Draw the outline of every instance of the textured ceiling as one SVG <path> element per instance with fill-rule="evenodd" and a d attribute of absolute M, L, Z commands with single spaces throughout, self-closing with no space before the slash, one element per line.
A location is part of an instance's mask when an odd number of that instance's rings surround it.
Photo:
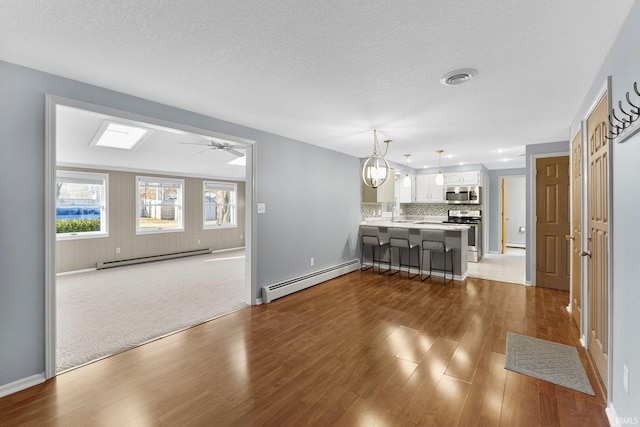
<path fill-rule="evenodd" d="M 524 145 L 569 140 L 569 126 L 634 0 L 573 0 L 535 2 L 493 1 L 358 0 L 290 1 L 193 0 L 188 2 L 111 0 L 107 2 L 0 0 L 0 59 L 223 119 L 360 157 L 368 156 L 372 150 L 372 129 L 378 129 L 380 139 L 393 139 L 387 158 L 403 165 L 405 152 L 412 154 L 412 167 L 437 166 L 436 149 L 444 149 L 443 166 L 465 163 L 482 163 L 491 169 L 524 167 Z M 445 73 L 464 66 L 479 69 L 477 78 L 463 85 L 448 88 L 438 81 Z"/>

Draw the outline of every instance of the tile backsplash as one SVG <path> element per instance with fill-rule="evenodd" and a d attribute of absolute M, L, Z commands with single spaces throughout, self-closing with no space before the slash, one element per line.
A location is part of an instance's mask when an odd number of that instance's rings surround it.
<path fill-rule="evenodd" d="M 480 208 L 478 205 L 449 205 L 442 203 L 401 203 L 402 216 L 438 216 L 447 217 L 449 209 L 458 209 L 462 210 L 466 209 L 471 210 L 476 210 Z M 373 217 L 380 217 L 381 204 L 369 203 L 361 203 L 361 216 L 362 220 Z"/>

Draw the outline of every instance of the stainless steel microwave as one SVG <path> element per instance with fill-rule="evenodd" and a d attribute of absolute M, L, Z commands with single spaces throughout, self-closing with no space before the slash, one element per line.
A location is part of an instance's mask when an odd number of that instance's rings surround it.
<path fill-rule="evenodd" d="M 445 202 L 448 204 L 480 204 L 481 202 L 480 191 L 481 193 L 481 187 L 477 186 L 450 186 L 446 188 L 445 197 Z"/>

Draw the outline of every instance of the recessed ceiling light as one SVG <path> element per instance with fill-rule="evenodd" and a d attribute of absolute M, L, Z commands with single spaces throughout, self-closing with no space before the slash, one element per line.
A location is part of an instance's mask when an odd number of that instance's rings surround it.
<path fill-rule="evenodd" d="M 441 83 L 448 86 L 457 85 L 464 83 L 468 81 L 477 76 L 477 70 L 472 68 L 465 68 L 452 71 L 446 74 L 440 79 Z"/>
<path fill-rule="evenodd" d="M 128 150 L 132 150 L 138 145 L 149 135 L 151 131 L 145 128 L 123 124 L 107 121 L 105 122 L 91 144 L 96 146 Z"/>

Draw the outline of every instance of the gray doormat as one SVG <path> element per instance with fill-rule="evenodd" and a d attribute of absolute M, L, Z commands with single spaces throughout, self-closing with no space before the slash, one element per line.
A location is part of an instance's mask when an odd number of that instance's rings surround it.
<path fill-rule="evenodd" d="M 520 373 L 595 396 L 581 361 L 576 348 L 571 346 L 556 343 L 507 331 L 506 346 L 505 369 Z"/>

